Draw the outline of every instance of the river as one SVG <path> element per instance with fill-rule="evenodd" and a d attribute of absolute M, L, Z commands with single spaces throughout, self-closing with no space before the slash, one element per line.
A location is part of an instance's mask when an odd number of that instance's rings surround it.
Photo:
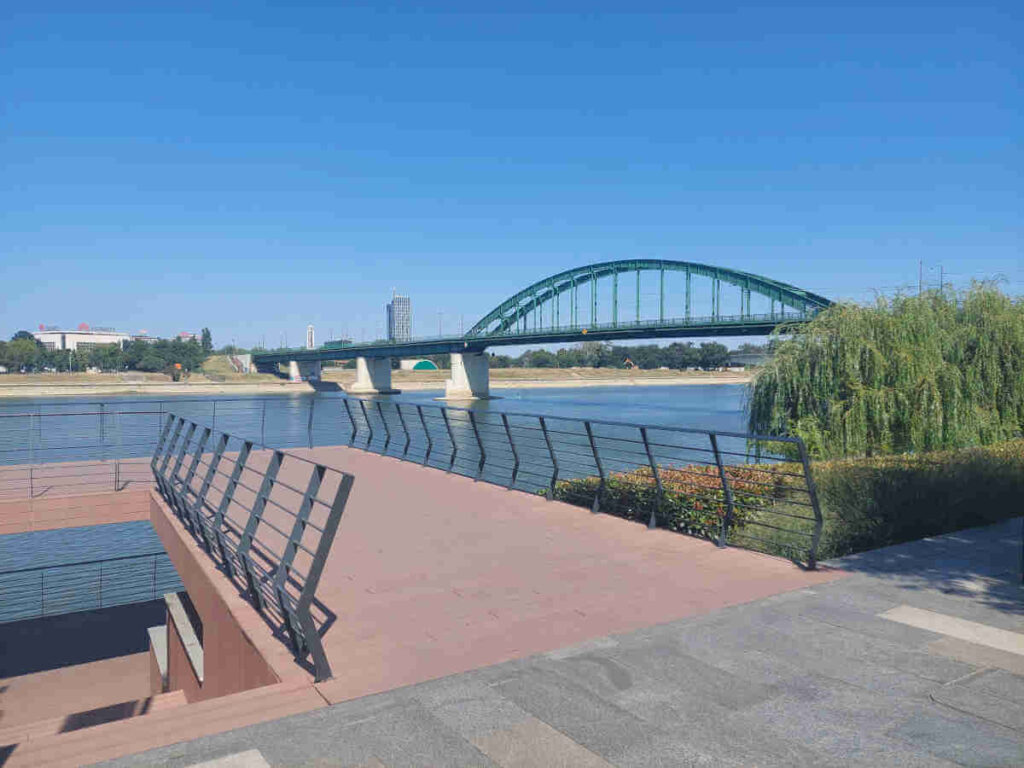
<path fill-rule="evenodd" d="M 153 396 L 124 396 L 9 399 L 0 404 L 0 464 L 11 464 L 138 456 L 150 454 L 161 420 L 159 412 L 173 411 L 209 423 L 213 420 L 218 429 L 248 436 L 258 430 L 264 444 L 285 446 L 305 443 L 311 401 L 314 401 L 316 444 L 341 443 L 344 439 L 333 439 L 325 416 L 340 405 L 338 393 L 313 393 L 238 397 L 215 396 L 168 398 Z M 733 431 L 744 431 L 744 385 L 635 386 L 527 389 L 502 389 L 493 400 L 448 404 L 479 412 L 503 412 L 627 422 L 647 425 Z M 399 402 L 438 406 L 439 390 L 404 393 L 388 397 Z"/>

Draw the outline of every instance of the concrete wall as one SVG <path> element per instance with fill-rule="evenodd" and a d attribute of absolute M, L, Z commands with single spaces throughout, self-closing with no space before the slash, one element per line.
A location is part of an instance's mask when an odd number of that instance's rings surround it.
<path fill-rule="evenodd" d="M 150 494 L 151 521 L 169 555 L 202 622 L 203 632 L 204 680 L 200 686 L 185 652 L 180 636 L 168 621 L 168 660 L 169 690 L 183 690 L 189 703 L 234 693 L 278 682 L 278 678 L 234 617 L 211 578 L 227 580 L 226 576 L 212 568 L 207 555 L 188 537 L 180 523 L 156 494 Z M 206 558 L 207 562 L 201 564 L 197 558 Z M 245 609 L 255 612 L 250 606 Z"/>

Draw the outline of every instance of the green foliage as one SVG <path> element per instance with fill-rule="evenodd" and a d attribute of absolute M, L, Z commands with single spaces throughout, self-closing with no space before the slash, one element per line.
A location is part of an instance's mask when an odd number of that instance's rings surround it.
<path fill-rule="evenodd" d="M 815 462 L 812 466 L 824 523 L 818 558 L 826 559 L 1000 521 L 1019 515 L 1024 494 L 1024 438 L 984 447 L 926 453 L 854 458 Z M 797 464 L 727 466 L 734 497 L 734 525 L 729 534 L 729 542 L 789 557 L 804 557 L 813 530 L 802 467 Z M 645 524 L 657 504 L 657 525 L 673 530 L 709 538 L 717 538 L 725 506 L 716 467 L 691 466 L 675 469 L 659 468 L 665 490 L 660 502 L 650 469 L 644 468 L 628 473 L 610 473 L 601 500 L 601 511 Z M 554 498 L 590 508 L 599 487 L 599 478 L 591 477 L 556 482 Z"/>
<path fill-rule="evenodd" d="M 649 466 L 629 472 L 615 472 L 608 475 L 600 502 L 600 510 L 605 513 L 644 523 L 649 521 L 652 511 L 656 509 L 656 521 L 659 527 L 708 538 L 718 537 L 726 511 L 725 497 L 717 466 L 694 465 L 680 468 L 658 468 L 663 491 L 660 495 Z M 732 466 L 727 468 L 734 499 L 733 529 L 742 529 L 757 512 L 769 509 L 780 496 L 778 479 L 770 471 L 750 466 Z M 554 499 L 586 506 L 591 505 L 600 485 L 598 477 L 587 477 L 558 481 L 555 486 Z"/>
<path fill-rule="evenodd" d="M 989 444 L 1017 437 L 1024 431 L 1024 301 L 1011 299 L 992 286 L 976 285 L 964 294 L 930 292 L 921 296 L 879 300 L 872 308 L 839 304 L 820 313 L 812 322 L 795 330 L 792 339 L 777 342 L 775 354 L 755 380 L 749 398 L 749 430 L 759 434 L 793 434 L 804 438 L 812 455 L 823 458 L 928 451 Z"/>
<path fill-rule="evenodd" d="M 665 347 L 653 344 L 632 346 L 613 345 L 602 342 L 584 342 L 580 346 L 563 348 L 554 353 L 544 350 L 528 350 L 516 358 L 493 354 L 491 361 L 492 367 L 568 368 L 573 367 L 612 368 L 625 368 L 627 358 L 641 369 L 655 369 L 664 367 L 675 369 L 699 368 L 712 369 L 725 365 L 730 355 L 728 348 L 718 342 L 706 342 L 697 347 L 690 343 L 673 342 Z"/>
<path fill-rule="evenodd" d="M 201 340 L 200 344 L 204 353 L 208 355 L 212 353 L 213 349 L 212 335 L 209 328 L 203 327 L 201 333 Z"/>
<path fill-rule="evenodd" d="M 1024 494 L 1024 439 L 983 447 L 918 454 L 839 460 L 815 463 L 813 468 L 825 521 L 821 550 L 822 558 L 833 557 L 996 522 L 1019 515 Z"/>

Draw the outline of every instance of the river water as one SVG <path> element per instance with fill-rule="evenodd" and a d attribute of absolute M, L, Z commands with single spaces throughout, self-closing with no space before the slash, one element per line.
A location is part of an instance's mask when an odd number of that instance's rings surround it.
<path fill-rule="evenodd" d="M 340 396 L 334 392 L 236 397 L 219 396 L 163 398 L 156 396 L 126 396 L 4 399 L 0 404 L 0 465 L 149 455 L 162 422 L 161 412 L 172 411 L 235 434 L 254 435 L 267 445 L 291 446 L 305 443 L 311 402 L 315 417 L 316 445 L 343 443 L 331 434 L 330 412 L 341 409 Z M 475 413 L 513 413 L 625 422 L 654 426 L 733 431 L 744 431 L 744 385 L 715 385 L 640 386 L 508 389 L 495 390 L 495 399 L 450 405 L 471 408 Z M 444 404 L 437 399 L 441 391 L 431 390 L 388 396 L 389 400 L 433 406 Z"/>

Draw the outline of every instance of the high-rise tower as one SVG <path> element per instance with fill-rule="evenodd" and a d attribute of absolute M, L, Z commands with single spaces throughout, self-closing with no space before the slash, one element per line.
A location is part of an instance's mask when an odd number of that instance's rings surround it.
<path fill-rule="evenodd" d="M 411 340 L 412 336 L 411 329 L 411 302 L 409 297 L 397 295 L 394 290 L 391 302 L 386 305 L 387 337 L 390 342 L 403 342 Z"/>

